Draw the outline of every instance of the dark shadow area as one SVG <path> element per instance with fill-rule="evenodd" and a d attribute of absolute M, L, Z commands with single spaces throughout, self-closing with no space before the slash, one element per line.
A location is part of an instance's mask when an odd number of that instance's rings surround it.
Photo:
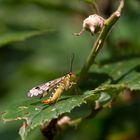
<path fill-rule="evenodd" d="M 136 68 L 136 72 L 140 72 L 140 66 L 139 64 Z"/>
<path fill-rule="evenodd" d="M 11 47 L 13 46 L 8 45 L 6 46 L 5 46 L 1 48 L 0 49 L 0 63 L 1 67 L 0 72 L 0 83 L 3 83 L 1 84 L 0 85 L 0 96 L 2 97 L 7 95 L 4 93 L 7 93 L 9 89 L 8 90 L 9 83 L 7 82 L 9 78 L 12 74 L 15 70 L 16 71 L 19 66 L 26 58 L 32 54 L 32 52 L 28 50 L 24 50 Z"/>
<path fill-rule="evenodd" d="M 88 90 L 93 89 L 104 83 L 108 81 L 112 81 L 111 82 L 113 81 L 112 76 L 111 78 L 108 74 L 104 73 L 98 73 L 92 72 L 94 73 L 88 73 L 88 75 L 86 79 L 87 79 L 81 86 L 80 84 L 80 88 L 83 90 Z"/>
<path fill-rule="evenodd" d="M 128 104 L 125 104 L 117 107 L 113 109 L 110 115 L 105 119 L 104 120 L 102 126 L 102 131 L 100 135 L 100 138 L 97 140 L 106 140 L 108 135 L 115 129 L 116 130 L 124 132 L 127 131 L 128 128 L 126 126 L 127 123 L 133 124 L 133 128 L 134 126 L 137 131 L 137 132 L 135 133 L 140 134 L 140 122 L 139 115 L 135 115 L 138 114 L 140 114 L 140 104 L 139 100 L 135 99 L 132 103 Z M 132 139 L 135 140 L 139 140 L 137 139 Z"/>
<path fill-rule="evenodd" d="M 129 60 L 127 61 L 134 59 L 140 58 L 140 54 L 134 54 L 130 55 L 126 56 L 128 55 L 124 56 L 113 57 L 105 60 L 103 60 L 99 63 L 101 63 L 101 65 L 107 64 L 116 63 L 122 61 Z"/>

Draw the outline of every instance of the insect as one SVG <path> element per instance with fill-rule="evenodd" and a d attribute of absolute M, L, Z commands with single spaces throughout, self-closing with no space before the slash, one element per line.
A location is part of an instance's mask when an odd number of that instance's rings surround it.
<path fill-rule="evenodd" d="M 74 57 L 74 54 L 73 57 L 71 61 L 71 65 L 70 72 L 67 74 L 66 75 L 54 80 L 48 82 L 32 88 L 33 89 L 29 90 L 28 95 L 30 97 L 36 96 L 41 98 L 49 95 L 48 99 L 47 100 L 43 100 L 42 103 L 47 104 L 51 104 L 57 101 L 63 92 L 68 90 L 69 89 L 74 85 L 77 83 L 77 76 L 73 73 L 71 72 L 72 70 L 72 65 Z"/>

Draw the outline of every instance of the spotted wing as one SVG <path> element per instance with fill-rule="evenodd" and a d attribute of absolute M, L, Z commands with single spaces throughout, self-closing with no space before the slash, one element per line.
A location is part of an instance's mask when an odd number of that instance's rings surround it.
<path fill-rule="evenodd" d="M 43 97 L 43 94 L 47 94 L 50 89 L 54 87 L 60 82 L 62 81 L 60 80 L 63 80 L 65 76 L 62 77 L 48 82 L 35 87 L 34 87 L 30 90 L 29 91 L 27 94 L 28 97 L 32 97 L 35 96 L 39 97 Z"/>

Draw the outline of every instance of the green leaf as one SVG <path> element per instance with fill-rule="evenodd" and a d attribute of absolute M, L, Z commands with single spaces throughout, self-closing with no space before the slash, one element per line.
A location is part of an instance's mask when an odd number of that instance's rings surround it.
<path fill-rule="evenodd" d="M 106 103 L 107 102 L 108 102 L 113 98 L 119 93 L 125 89 L 125 86 L 122 84 L 111 85 L 105 84 L 106 85 L 102 85 L 93 90 L 92 90 L 85 92 L 85 95 L 88 95 L 84 97 L 85 100 L 89 102 L 92 102 L 98 100 L 102 105 Z"/>
<path fill-rule="evenodd" d="M 33 99 L 25 101 L 22 102 L 18 104 L 12 105 L 6 109 L 5 110 L 3 115 L 2 113 L 2 119 L 4 122 L 16 120 L 22 120 L 26 121 L 27 127 L 24 122 L 24 124 L 21 128 L 19 132 L 23 140 L 25 139 L 30 131 L 38 126 L 40 126 L 49 123 L 52 119 L 57 118 L 61 115 L 69 112 L 76 107 L 78 107 L 82 104 L 89 103 L 95 103 L 95 101 L 99 100 L 99 101 L 102 105 L 111 100 L 113 96 L 115 96 L 121 90 L 123 90 L 122 85 L 104 85 L 99 87 L 94 90 L 88 91 L 86 92 L 82 95 L 78 95 L 72 96 L 68 98 L 64 98 L 60 99 L 57 103 L 50 105 L 45 105 L 41 104 L 40 100 L 37 100 L 37 101 Z"/>
<path fill-rule="evenodd" d="M 114 63 L 106 64 L 105 65 L 101 67 L 102 66 L 97 67 L 99 66 L 93 66 L 93 69 L 91 69 L 91 72 L 95 74 L 94 78 L 95 77 L 97 76 L 95 75 L 104 75 L 108 76 L 104 82 L 104 83 L 117 84 L 124 84 L 126 87 L 131 89 L 132 90 L 140 90 L 140 58 L 134 58 L 136 59 L 127 60 L 119 62 Z M 102 78 L 97 80 L 101 81 L 103 77 L 102 76 L 99 78 Z"/>
<path fill-rule="evenodd" d="M 23 41 L 29 38 L 39 35 L 44 34 L 48 32 L 52 31 L 54 30 L 49 30 L 47 31 L 17 31 L 2 33 L 0 35 L 0 47 L 1 47 L 7 44 L 19 41 Z"/>
<path fill-rule="evenodd" d="M 42 105 L 40 101 L 30 100 L 25 101 L 18 104 L 13 105 L 8 108 L 3 112 L 5 112 L 2 116 L 3 121 L 5 122 L 15 120 L 25 120 L 27 124 L 27 127 L 25 132 L 25 127 L 21 127 L 20 132 L 20 134 L 22 137 L 23 140 L 26 136 L 29 131 L 30 133 L 30 130 L 35 128 L 36 127 L 45 123 L 45 124 L 49 122 L 53 119 L 58 117 L 60 115 L 64 113 L 69 112 L 74 108 L 77 106 L 80 106 L 84 101 L 82 97 L 83 96 L 76 96 L 63 100 L 60 101 L 55 104 L 49 105 Z"/>
<path fill-rule="evenodd" d="M 94 66 L 94 67 L 93 71 L 91 68 L 91 72 L 94 73 L 94 79 L 96 79 L 96 75 L 101 75 L 101 79 L 103 74 L 108 75 L 109 78 L 105 80 L 102 84 L 100 83 L 98 87 L 93 90 L 91 90 L 83 92 L 83 95 L 76 95 L 67 97 L 60 99 L 57 103 L 50 105 L 45 105 L 41 104 L 40 100 L 36 100 L 32 99 L 24 101 L 18 104 L 12 105 L 6 109 L 2 115 L 2 119 L 4 122 L 16 120 L 23 120 L 26 122 L 27 126 L 24 124 L 21 128 L 19 132 L 23 140 L 27 137 L 30 131 L 38 126 L 41 126 L 45 124 L 48 124 L 52 119 L 57 118 L 61 115 L 65 113 L 70 113 L 74 108 L 86 103 L 89 104 L 94 104 L 97 102 L 103 105 L 107 103 L 117 96 L 117 94 L 124 90 L 126 87 L 131 89 L 132 90 L 140 90 L 140 58 L 135 58 L 137 59 L 130 60 L 109 64 L 107 64 L 101 67 Z M 99 77 L 98 76 L 97 80 L 101 81 Z"/>

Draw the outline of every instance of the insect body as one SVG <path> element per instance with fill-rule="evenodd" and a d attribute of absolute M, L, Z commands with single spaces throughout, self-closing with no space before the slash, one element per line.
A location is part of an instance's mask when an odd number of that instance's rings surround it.
<path fill-rule="evenodd" d="M 46 83 L 33 88 L 28 92 L 28 96 L 30 97 L 37 96 L 41 98 L 45 96 L 49 95 L 49 98 L 46 100 L 41 101 L 45 104 L 50 104 L 56 102 L 63 92 L 68 90 L 69 89 L 75 84 L 76 84 L 77 80 L 77 76 L 73 73 L 71 72 L 66 75 L 57 79 L 50 81 Z"/>

